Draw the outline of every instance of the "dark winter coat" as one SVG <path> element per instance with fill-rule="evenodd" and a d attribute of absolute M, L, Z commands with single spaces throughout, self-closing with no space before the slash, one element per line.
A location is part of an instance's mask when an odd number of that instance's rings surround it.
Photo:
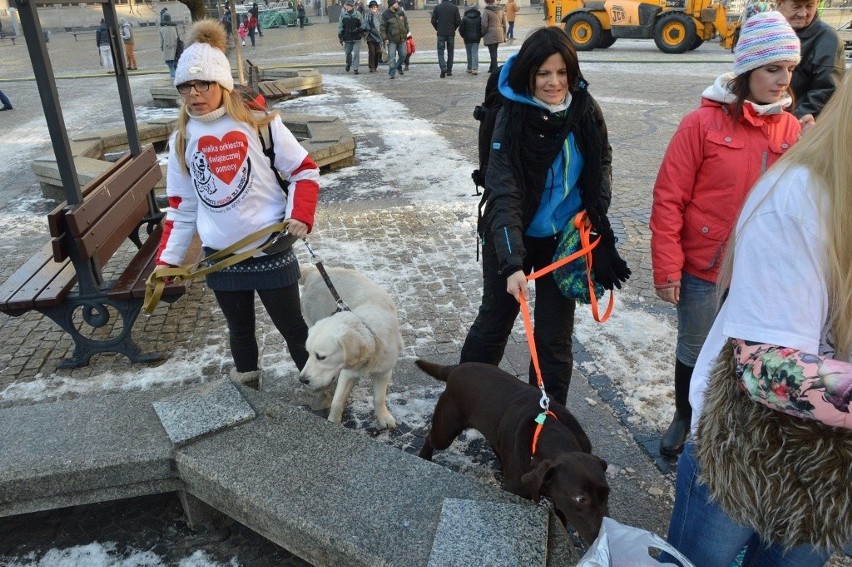
<path fill-rule="evenodd" d="M 808 26 L 796 31 L 801 43 L 801 60 L 793 72 L 791 85 L 796 105 L 793 112 L 798 118 L 810 113 L 816 118 L 843 79 L 845 68 L 844 46 L 834 29 L 817 16 Z"/>
<path fill-rule="evenodd" d="M 482 20 L 480 11 L 474 6 L 466 10 L 459 26 L 459 33 L 465 43 L 479 43 L 482 36 L 481 26 Z"/>
<path fill-rule="evenodd" d="M 96 44 L 98 47 L 103 46 L 109 46 L 110 44 L 109 30 L 106 24 L 102 23 L 96 32 Z"/>
<path fill-rule="evenodd" d="M 612 152 L 602 111 L 587 89 L 587 83 L 581 79 L 578 91 L 572 93 L 572 101 L 564 117 L 532 104 L 505 100 L 496 120 L 486 177 L 487 200 L 482 225 L 484 238 L 493 242 L 499 261 L 499 273 L 507 275 L 522 269 L 525 252 L 523 237 L 541 203 L 548 172 L 569 133 L 574 133 L 575 142 L 584 162 L 579 181 L 582 203 L 594 228 L 599 232 L 611 230 L 606 214 L 611 200 L 611 172 Z"/>
<path fill-rule="evenodd" d="M 338 27 L 338 38 L 343 41 L 360 41 L 365 27 L 361 14 L 355 10 L 348 12 L 345 9 L 341 11 Z"/>
<path fill-rule="evenodd" d="M 436 36 L 453 37 L 461 22 L 461 17 L 459 13 L 458 6 L 449 0 L 444 0 L 434 8 L 431 17 L 431 23 L 438 35 Z"/>
<path fill-rule="evenodd" d="M 381 19 L 380 32 L 382 39 L 397 44 L 404 43 L 409 32 L 407 20 L 398 11 L 394 12 L 389 9 L 382 13 Z"/>

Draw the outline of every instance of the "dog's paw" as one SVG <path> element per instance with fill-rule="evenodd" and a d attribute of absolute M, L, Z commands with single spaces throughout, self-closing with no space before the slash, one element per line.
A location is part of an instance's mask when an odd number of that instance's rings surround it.
<path fill-rule="evenodd" d="M 377 422 L 379 430 L 390 429 L 396 429 L 397 425 L 395 419 L 389 412 L 382 416 L 377 416 Z"/>
<path fill-rule="evenodd" d="M 310 404 L 310 409 L 314 411 L 321 411 L 330 409 L 333 397 L 333 390 L 329 387 L 312 392 Z"/>

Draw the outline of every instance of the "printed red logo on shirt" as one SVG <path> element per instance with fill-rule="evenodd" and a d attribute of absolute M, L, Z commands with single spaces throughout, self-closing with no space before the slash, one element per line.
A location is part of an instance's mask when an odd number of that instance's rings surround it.
<path fill-rule="evenodd" d="M 230 184 L 239 171 L 248 153 L 248 140 L 244 133 L 237 131 L 233 131 L 226 134 L 221 140 L 214 136 L 203 136 L 199 139 L 198 148 L 205 157 L 210 168 L 210 172 L 226 184 Z"/>

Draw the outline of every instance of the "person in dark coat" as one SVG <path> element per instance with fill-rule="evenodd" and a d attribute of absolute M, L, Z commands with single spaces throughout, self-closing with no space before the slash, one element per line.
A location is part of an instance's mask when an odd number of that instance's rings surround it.
<path fill-rule="evenodd" d="M 110 37 L 110 33 L 104 19 L 101 19 L 100 26 L 96 31 L 95 35 L 96 39 L 96 44 L 99 50 L 100 62 L 101 67 L 106 68 L 107 72 L 114 72 L 114 67 L 111 48 Z"/>
<path fill-rule="evenodd" d="M 804 125 L 816 118 L 842 81 L 845 71 L 844 45 L 833 28 L 818 17 L 818 0 L 778 0 L 776 10 L 784 15 L 801 41 L 801 60 L 794 72 L 791 85 L 794 96 L 795 106 L 792 112 Z"/>
<path fill-rule="evenodd" d="M 388 9 L 382 13 L 380 31 L 382 39 L 387 47 L 388 55 L 389 77 L 394 80 L 396 71 L 402 76 L 404 62 L 406 55 L 406 41 L 409 31 L 407 19 L 402 13 L 398 0 L 388 0 Z"/>
<path fill-rule="evenodd" d="M 483 290 L 481 307 L 462 348 L 460 362 L 478 362 L 499 365 L 519 310 L 520 297 L 530 300 L 526 274 L 552 264 L 560 233 L 579 211 L 586 209 L 593 231 L 601 237 L 594 251 L 593 265 L 595 281 L 609 290 L 627 280 L 631 272 L 615 248 L 615 237 L 606 214 L 611 200 L 611 148 L 602 111 L 588 91 L 588 84 L 581 73 L 575 49 L 564 31 L 556 27 L 537 29 L 499 70 L 498 87 L 504 101 L 497 115 L 485 181 L 485 207 L 478 229 L 483 249 Z M 552 273 L 536 279 L 535 324 L 534 338 L 546 393 L 557 403 L 566 403 L 573 368 L 572 341 L 575 301 L 563 296 Z M 528 381 L 536 385 L 537 376 L 531 361 Z"/>
<path fill-rule="evenodd" d="M 458 6 L 450 0 L 444 0 L 434 8 L 431 17 L 431 23 L 437 33 L 437 41 L 438 61 L 440 69 L 440 77 L 451 76 L 454 56 L 454 38 L 461 21 Z M 448 52 L 445 59 L 445 51 L 449 51 Z"/>
<path fill-rule="evenodd" d="M 259 7 L 255 1 L 249 11 L 249 13 L 253 15 L 256 22 L 256 30 L 260 38 L 264 36 L 263 35 L 261 28 L 259 16 Z"/>
<path fill-rule="evenodd" d="M 466 8 L 459 27 L 459 32 L 464 42 L 467 59 L 467 72 L 474 75 L 478 74 L 478 62 L 479 64 L 478 52 L 482 35 L 482 21 L 481 14 L 476 5 L 475 0 L 471 0 Z"/>

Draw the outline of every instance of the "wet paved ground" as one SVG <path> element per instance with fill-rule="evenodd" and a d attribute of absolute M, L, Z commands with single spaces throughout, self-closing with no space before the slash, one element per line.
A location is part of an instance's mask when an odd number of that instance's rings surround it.
<path fill-rule="evenodd" d="M 384 282 L 399 300 L 407 356 L 453 360 L 479 302 L 479 270 L 475 263 L 472 234 L 477 200 L 470 184 L 446 188 L 452 203 L 443 206 L 420 203 L 402 187 L 388 194 L 340 190 L 324 195 L 318 216 L 317 250 L 383 272 L 404 271 Z M 581 67 L 606 115 L 615 157 L 612 220 L 634 274 L 620 300 L 634 307 L 671 317 L 672 312 L 655 301 L 651 284 L 647 225 L 653 182 L 663 151 L 681 116 L 694 107 L 703 88 L 728 66 L 732 56 L 711 43 L 681 58 L 662 56 L 650 42 L 626 41 L 604 52 L 581 54 Z M 237 523 L 194 533 L 181 522 L 178 499 L 165 495 L 0 519 L 0 565 L 12 558 L 95 541 L 114 541 L 122 549 L 152 550 L 172 565 L 199 549 L 223 564 L 238 556 L 239 565 L 263 566 L 305 564 Z M 671 490 L 671 464 L 655 455 L 658 432 L 632 414 L 620 399 L 618 378 L 604 373 L 578 372 L 572 385 L 572 399 L 593 399 L 598 405 L 580 409 L 594 444 L 610 463 L 621 464 L 613 483 L 622 520 L 665 534 Z M 50 154 L 35 83 L 23 79 L 31 75 L 26 50 L 21 40 L 16 47 L 0 43 L 0 66 L 7 81 L 0 85 L 16 106 L 16 111 L 0 115 L 0 193 L 7 205 L 0 215 L 7 227 L 0 249 L 6 261 L 0 267 L 0 280 L 5 280 L 45 239 L 46 230 L 30 220 L 52 208 L 55 203 L 31 199 L 38 190 L 26 159 L 15 162 L 16 157 Z M 464 161 L 476 162 L 476 124 L 470 110 L 481 101 L 487 74 L 472 77 L 460 72 L 440 81 L 431 38 L 435 35 L 424 12 L 409 16 L 419 49 L 410 73 L 392 82 L 383 72 L 358 76 L 358 85 L 404 105 L 413 118 L 428 120 Z M 0 407 L 51 399 L 51 395 L 26 394 L 28 388 L 41 388 L 45 377 L 63 384 L 54 397 L 75 397 L 87 381 L 101 381 L 104 390 L 115 389 L 128 370 L 124 360 L 101 357 L 87 368 L 56 372 L 55 364 L 73 350 L 69 339 L 36 313 L 15 319 L 0 314 Z M 195 284 L 186 298 L 138 323 L 134 334 L 141 345 L 173 359 L 188 358 L 197 367 L 180 379 L 189 383 L 221 375 L 229 369 L 223 325 L 210 292 Z M 112 80 L 100 72 L 94 46 L 75 41 L 71 34 L 55 34 L 49 45 L 55 74 L 74 76 L 58 83 L 67 126 L 72 134 L 120 123 Z M 345 76 L 333 24 L 317 24 L 306 29 L 268 29 L 255 50 L 244 54 L 258 64 L 291 63 L 320 67 L 325 76 Z M 132 80 L 136 105 L 145 105 L 151 100 L 147 88 L 165 80 L 154 29 L 139 28 L 136 37 L 140 71 Z M 260 329 L 264 367 L 272 368 L 276 380 L 268 388 L 283 395 L 292 387 L 292 367 L 280 362 L 279 341 L 265 323 Z M 420 152 L 415 135 L 409 148 L 389 148 L 357 131 L 359 150 L 400 152 L 400 165 L 436 159 Z M 526 372 L 523 336 L 515 333 L 506 361 L 518 374 Z M 420 432 L 401 429 L 387 440 L 408 451 L 416 450 Z M 515 28 L 518 38 L 541 24 L 541 13 L 526 8 Z M 436 171 L 436 179 L 467 177 L 464 172 Z M 591 358 L 581 343 L 577 345 L 578 366 Z M 471 448 L 491 468 L 487 449 Z M 346 426 L 364 427 L 356 415 Z M 187 354 L 201 350 L 209 355 L 193 358 Z M 832 565 L 852 565 L 851 561 L 837 559 Z M 361 96 L 350 88 L 347 97 Z"/>

